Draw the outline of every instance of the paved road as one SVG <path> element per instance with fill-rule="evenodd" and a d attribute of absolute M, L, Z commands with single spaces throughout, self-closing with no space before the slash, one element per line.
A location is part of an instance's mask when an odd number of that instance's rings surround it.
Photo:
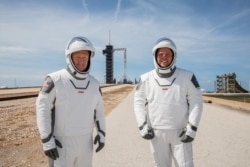
<path fill-rule="evenodd" d="M 194 150 L 194 161 L 196 167 L 246 167 L 250 166 L 250 115 L 240 111 L 214 104 L 204 103 L 204 108 L 202 117 L 196 138 L 193 144 Z M 133 110 L 133 92 L 131 92 L 123 102 L 106 117 L 106 126 L 107 130 L 106 147 L 100 153 L 94 154 L 93 163 L 93 167 L 150 167 L 154 166 L 153 160 L 150 151 L 148 141 L 142 139 L 139 134 L 137 127 Z"/>
<path fill-rule="evenodd" d="M 195 163 L 197 167 L 250 167 L 250 114 L 226 107 L 224 107 L 217 105 L 205 103 L 202 117 L 199 128 L 197 137 L 194 143 L 194 157 Z"/>
<path fill-rule="evenodd" d="M 149 147 L 148 142 L 144 140 L 140 137 L 135 118 L 133 111 L 133 92 L 132 92 L 106 117 L 106 144 L 105 148 L 100 153 L 94 154 L 93 165 L 95 167 L 153 167 L 153 160 L 151 156 Z"/>

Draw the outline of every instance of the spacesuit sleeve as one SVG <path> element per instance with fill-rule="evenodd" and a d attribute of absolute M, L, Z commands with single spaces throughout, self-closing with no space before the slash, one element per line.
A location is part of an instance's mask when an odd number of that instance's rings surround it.
<path fill-rule="evenodd" d="M 134 110 L 138 126 L 139 127 L 141 127 L 146 121 L 146 113 L 145 106 L 146 102 L 145 85 L 146 78 L 145 76 L 141 76 L 140 80 L 136 88 L 134 95 Z"/>
<path fill-rule="evenodd" d="M 98 100 L 99 98 L 97 105 L 95 109 L 95 121 L 96 127 L 98 132 L 103 134 L 104 137 L 105 135 L 105 119 L 104 108 L 104 104 L 102 96 L 101 89 L 99 89 L 100 95 L 97 97 L 99 97 Z"/>
<path fill-rule="evenodd" d="M 54 83 L 52 79 L 50 77 L 46 77 L 37 99 L 36 102 L 36 112 L 37 124 L 40 135 L 43 143 L 47 142 L 52 136 L 53 135 L 52 122 L 54 121 L 52 117 L 54 111 L 55 95 Z"/>
<path fill-rule="evenodd" d="M 198 127 L 201 118 L 203 107 L 202 93 L 198 82 L 194 74 L 193 74 L 188 86 L 187 99 L 188 99 L 189 109 L 189 124 L 190 122 L 193 126 Z"/>

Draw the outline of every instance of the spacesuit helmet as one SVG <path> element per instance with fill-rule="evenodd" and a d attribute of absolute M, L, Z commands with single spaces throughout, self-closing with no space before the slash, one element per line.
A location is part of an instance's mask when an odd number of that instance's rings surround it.
<path fill-rule="evenodd" d="M 65 52 L 66 64 L 67 62 L 67 68 L 69 71 L 75 78 L 80 79 L 85 79 L 87 76 L 90 70 L 91 62 L 91 58 L 94 57 L 95 51 L 95 49 L 92 44 L 87 38 L 83 37 L 74 37 L 68 41 Z M 79 71 L 74 64 L 72 60 L 72 53 L 79 51 L 83 51 L 81 50 L 86 50 L 90 52 L 90 55 L 88 64 L 87 68 L 83 71 Z"/>
<path fill-rule="evenodd" d="M 177 54 L 177 49 L 175 44 L 171 39 L 164 37 L 159 39 L 158 39 L 154 46 L 152 50 L 152 52 L 154 59 L 154 64 L 155 68 L 159 74 L 167 74 L 171 75 L 174 71 L 175 69 L 175 65 Z M 172 62 L 168 66 L 164 68 L 160 66 L 157 62 L 156 58 L 157 54 L 157 52 L 159 48 L 167 48 L 171 49 L 172 53 L 173 53 L 173 57 Z"/>

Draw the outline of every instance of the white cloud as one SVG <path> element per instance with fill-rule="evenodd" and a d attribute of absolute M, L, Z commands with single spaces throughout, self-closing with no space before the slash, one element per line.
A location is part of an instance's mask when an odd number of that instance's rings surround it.
<path fill-rule="evenodd" d="M 0 58 L 3 58 L 9 55 L 23 55 L 29 53 L 35 52 L 35 49 L 31 48 L 27 48 L 20 46 L 0 46 Z"/>
<path fill-rule="evenodd" d="M 233 34 L 220 33 L 226 25 L 233 25 L 234 21 L 249 15 L 249 10 L 242 11 L 234 16 L 229 16 L 228 20 L 219 24 L 215 23 L 211 20 L 203 19 L 199 16 L 194 15 L 191 7 L 180 4 L 173 3 L 165 8 L 161 8 L 162 4 L 158 5 L 155 1 L 130 1 L 134 6 L 127 6 L 123 5 L 124 1 L 118 0 L 115 7 L 114 13 L 90 13 L 87 1 L 82 0 L 82 6 L 83 10 L 78 11 L 35 5 L 31 8 L 22 7 L 16 8 L 0 7 L 1 11 L 0 21 L 0 58 L 7 54 L 9 59 L 17 57 L 12 55 L 23 56 L 25 62 L 30 57 L 34 63 L 37 63 L 37 69 L 33 69 L 34 75 L 42 74 L 58 68 L 63 68 L 64 56 L 64 49 L 67 42 L 72 36 L 79 35 L 87 36 L 96 47 L 97 53 L 93 61 L 93 71 L 95 75 L 102 79 L 105 72 L 105 58 L 102 54 L 102 51 L 109 42 L 109 31 L 111 31 L 111 42 L 116 48 L 127 47 L 128 67 L 128 75 L 133 79 L 153 67 L 151 50 L 156 40 L 162 36 L 166 36 L 172 38 L 176 42 L 178 50 L 178 57 L 177 62 L 181 65 L 188 66 L 184 63 L 196 63 L 197 68 L 201 69 L 220 64 L 232 66 L 237 62 L 242 67 L 250 69 L 246 61 L 249 51 L 249 33 L 243 35 L 239 34 Z M 198 75 L 212 76 L 216 72 L 204 70 L 199 70 Z M 0 70 L 14 67 L 8 67 L 7 61 L 0 60 L 1 65 Z M 114 71 L 119 76 L 123 71 L 123 67 Z M 17 75 L 20 73 L 21 69 L 12 71 Z M 115 57 L 117 61 L 122 61 L 122 58 Z M 182 9 L 182 13 L 173 11 Z M 190 70 L 195 70 L 196 66 L 192 66 Z M 214 78 L 207 78 L 204 83 Z M 46 68 L 40 67 L 43 62 Z M 54 62 L 48 62 L 51 58 Z M 165 4 L 165 1 L 160 2 Z M 214 73 L 211 75 L 207 74 Z"/>

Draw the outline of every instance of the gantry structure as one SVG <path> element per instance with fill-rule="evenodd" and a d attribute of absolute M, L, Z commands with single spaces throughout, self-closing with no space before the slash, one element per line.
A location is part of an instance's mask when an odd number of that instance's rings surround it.
<path fill-rule="evenodd" d="M 114 83 L 116 82 L 113 77 L 113 53 L 116 51 L 123 51 L 124 53 L 124 70 L 123 75 L 121 79 L 118 83 L 132 83 L 127 75 L 127 53 L 126 48 L 114 48 L 113 45 L 109 44 L 110 45 L 106 45 L 106 47 L 103 51 L 103 53 L 106 57 L 106 70 L 105 79 L 107 84 Z"/>
<path fill-rule="evenodd" d="M 248 93 L 248 91 L 241 86 L 237 81 L 236 78 L 236 74 L 234 73 L 229 73 L 227 74 L 221 75 L 217 75 L 216 78 L 216 88 L 217 86 L 216 92 L 219 93 Z"/>

